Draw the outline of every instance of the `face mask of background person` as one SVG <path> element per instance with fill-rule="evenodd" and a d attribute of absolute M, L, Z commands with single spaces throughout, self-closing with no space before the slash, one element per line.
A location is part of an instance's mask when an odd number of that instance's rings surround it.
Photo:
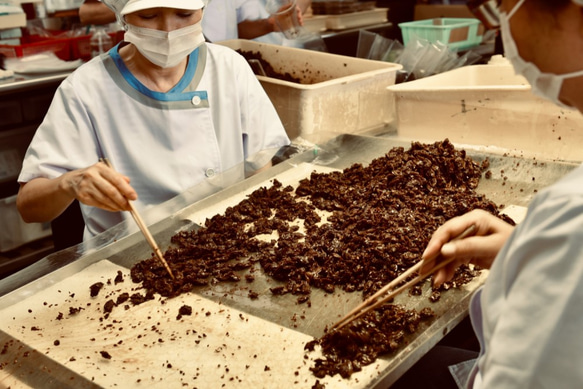
<path fill-rule="evenodd" d="M 510 25 L 510 19 L 517 11 L 524 4 L 525 0 L 520 0 L 508 14 L 502 10 L 500 14 L 500 23 L 505 55 L 508 60 L 512 63 L 516 73 L 524 76 L 528 81 L 532 87 L 534 93 L 553 102 L 557 105 L 568 109 L 572 108 L 561 101 L 559 97 L 561 90 L 564 79 L 583 76 L 583 70 L 559 75 L 551 73 L 543 73 L 534 63 L 525 61 L 520 55 L 516 44 L 512 36 Z"/>

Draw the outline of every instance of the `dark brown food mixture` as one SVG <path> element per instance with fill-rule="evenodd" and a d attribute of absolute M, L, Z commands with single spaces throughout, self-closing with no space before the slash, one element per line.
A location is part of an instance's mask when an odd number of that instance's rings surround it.
<path fill-rule="evenodd" d="M 236 51 L 243 56 L 248 62 L 250 58 L 251 59 L 255 59 L 259 61 L 267 77 L 275 78 L 280 80 L 292 82 L 297 83 L 301 83 L 301 80 L 299 78 L 295 77 L 288 73 L 283 73 L 277 72 L 269 62 L 265 60 L 260 52 L 252 51 L 238 50 Z"/>
<path fill-rule="evenodd" d="M 331 293 L 337 288 L 348 292 L 359 291 L 367 298 L 418 261 L 432 234 L 445 221 L 474 209 L 483 209 L 512 223 L 510 219 L 500 214 L 497 205 L 476 191 L 481 175 L 490 167 L 487 160 L 479 164 L 446 140 L 428 145 L 413 142 L 411 149 L 395 148 L 366 166 L 357 163 L 341 172 L 315 173 L 302 181 L 296 190 L 275 180 L 270 188 L 263 187 L 253 192 L 243 201 L 206 221 L 205 228 L 177 233 L 172 239 L 173 246 L 163 254 L 176 278 L 171 279 L 163 265 L 153 256 L 132 266 L 131 272 L 132 282 L 141 283 L 150 299 L 156 292 L 163 296 L 172 297 L 202 285 L 212 285 L 222 282 L 253 282 L 254 277 L 245 277 L 245 271 L 260 266 L 266 274 L 281 283 L 269 289 L 276 295 L 291 293 L 304 300 L 315 287 Z M 431 312 L 418 313 L 386 305 L 338 331 L 332 331 L 314 342 L 322 346 L 324 357 L 313 369 L 316 376 L 339 373 L 346 377 L 380 355 L 394 350 L 406 341 L 406 334 L 415 331 L 419 323 L 430 318 Z M 470 282 L 480 272 L 466 267 L 459 268 L 454 280 L 431 292 L 430 301 L 437 301 L 442 291 Z M 258 237 L 275 231 L 278 237 L 267 241 Z M 331 214 L 322 223 L 320 211 L 327 211 Z M 298 219 L 303 224 L 304 232 L 299 232 Z M 249 297 L 253 299 L 259 296 L 250 290 Z"/>
<path fill-rule="evenodd" d="M 414 142 L 409 150 L 395 148 L 366 167 L 356 164 L 340 172 L 312 173 L 309 179 L 302 180 L 296 191 L 274 180 L 272 188 L 259 188 L 234 207 L 229 207 L 224 214 L 207 219 L 205 227 L 191 232 L 180 232 L 171 239 L 174 246 L 163 254 L 175 275 L 174 281 L 155 257 L 140 262 L 131 269 L 132 281 L 142 282 L 149 295 L 156 292 L 164 296 L 175 296 L 199 286 L 224 282 L 253 281 L 241 275 L 241 270 L 248 269 L 258 262 L 268 275 L 283 283 L 270 289 L 275 294 L 309 295 L 313 286 L 331 293 L 338 287 L 349 292 L 362 290 L 364 298 L 372 294 L 418 261 L 434 230 L 449 219 L 480 207 L 500 217 L 497 206 L 475 190 L 483 171 L 489 167 L 488 161 L 478 164 L 446 140 L 429 145 Z M 453 281 L 442 286 L 443 290 L 469 282 L 477 273 L 464 266 Z M 258 239 L 258 235 L 274 232 L 279 232 L 279 238 L 268 242 Z M 302 235 L 290 222 L 298 218 L 302 220 L 306 231 Z M 326 223 L 321 224 L 317 209 L 332 212 Z"/>
<path fill-rule="evenodd" d="M 415 333 L 421 324 L 432 319 L 434 315 L 431 309 L 425 308 L 421 311 L 409 310 L 397 305 L 384 305 L 339 329 L 334 329 L 320 338 L 306 344 L 305 349 L 312 352 L 317 344 L 321 347 L 324 358 L 315 359 L 315 365 L 309 369 L 319 378 L 339 374 L 344 378 L 348 378 L 355 372 L 361 371 L 362 367 L 372 363 L 381 355 L 385 355 L 395 351 L 406 341 L 406 335 Z"/>

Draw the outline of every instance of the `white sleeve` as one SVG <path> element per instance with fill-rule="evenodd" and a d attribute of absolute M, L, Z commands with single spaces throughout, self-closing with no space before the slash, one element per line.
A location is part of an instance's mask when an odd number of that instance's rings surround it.
<path fill-rule="evenodd" d="M 487 284 L 482 295 L 484 333 L 487 337 L 484 357 L 480 359 L 479 366 L 484 388 L 569 388 L 580 387 L 583 380 L 583 337 L 580 332 L 583 327 L 583 195 L 573 188 L 580 187 L 582 174 L 579 168 L 579 175 L 537 196 L 531 205 L 526 219 L 518 227 L 492 267 Z"/>
<path fill-rule="evenodd" d="M 68 171 L 89 166 L 97 162 L 100 156 L 95 136 L 90 119 L 80 99 L 76 94 L 70 75 L 57 89 L 45 118 L 37 130 L 25 155 L 21 172 L 18 179 L 19 182 L 26 182 L 38 177 L 55 178 Z"/>

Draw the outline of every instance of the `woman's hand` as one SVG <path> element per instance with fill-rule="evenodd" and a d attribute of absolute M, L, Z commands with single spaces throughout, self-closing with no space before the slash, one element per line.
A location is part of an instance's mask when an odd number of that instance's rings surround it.
<path fill-rule="evenodd" d="M 422 256 L 425 262 L 420 272 L 425 272 L 430 270 L 437 261 L 454 258 L 452 262 L 434 274 L 433 282 L 436 287 L 453 278 L 455 271 L 460 265 L 471 263 L 484 268 L 490 268 L 497 254 L 512 232 L 514 227 L 484 210 L 474 210 L 466 214 L 449 220 L 435 231 Z M 475 235 L 455 241 L 450 241 L 472 225 L 476 225 Z"/>
<path fill-rule="evenodd" d="M 137 194 L 133 188 L 129 185 L 130 179 L 110 168 L 104 162 L 99 162 L 89 167 L 69 172 L 64 175 L 60 184 L 63 189 L 84 204 L 101 208 L 112 212 L 119 211 L 126 211 L 130 210 L 129 200 L 137 200 Z"/>

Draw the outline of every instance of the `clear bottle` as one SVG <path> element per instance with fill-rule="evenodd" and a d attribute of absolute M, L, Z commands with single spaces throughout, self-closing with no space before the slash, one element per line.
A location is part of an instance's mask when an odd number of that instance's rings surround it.
<path fill-rule="evenodd" d="M 96 26 L 93 34 L 90 39 L 91 55 L 92 58 L 98 56 L 103 53 L 108 51 L 113 45 L 112 39 L 106 31 L 105 27 L 100 26 Z"/>

